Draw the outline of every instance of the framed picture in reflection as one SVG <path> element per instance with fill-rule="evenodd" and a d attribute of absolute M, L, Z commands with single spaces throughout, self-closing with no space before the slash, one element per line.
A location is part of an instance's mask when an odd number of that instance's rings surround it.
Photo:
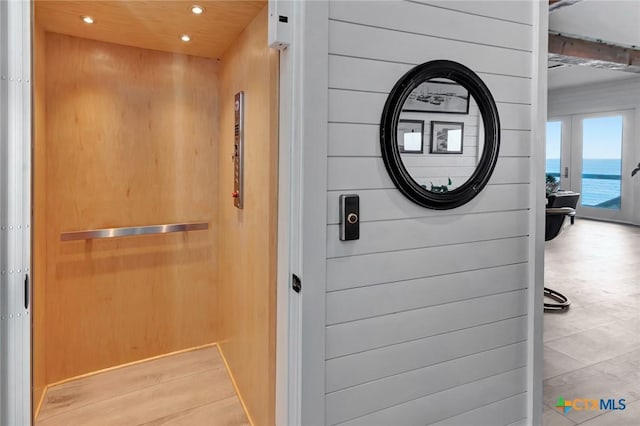
<path fill-rule="evenodd" d="M 431 112 L 453 114 L 469 114 L 469 101 L 470 97 L 469 92 L 465 87 L 456 83 L 449 81 L 437 81 L 429 80 L 421 84 L 415 89 L 411 93 L 403 106 L 403 111 L 420 112 Z"/>
<path fill-rule="evenodd" d="M 431 134 L 430 153 L 439 154 L 463 154 L 463 137 L 464 123 L 460 122 L 451 122 L 431 121 Z"/>
<path fill-rule="evenodd" d="M 400 153 L 409 153 L 422 154 L 424 151 L 423 145 L 424 145 L 424 120 L 399 120 L 397 129 L 398 133 L 397 137 Z"/>

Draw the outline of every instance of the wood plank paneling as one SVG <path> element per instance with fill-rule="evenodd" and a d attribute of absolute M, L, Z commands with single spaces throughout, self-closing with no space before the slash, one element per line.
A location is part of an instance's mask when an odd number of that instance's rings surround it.
<path fill-rule="evenodd" d="M 455 416 L 471 409 L 479 408 L 487 405 L 524 392 L 526 388 L 526 368 L 520 368 L 514 370 L 442 391 L 432 395 L 417 399 L 366 415 L 340 424 L 346 426 L 356 426 L 387 425 L 398 424 L 400 418 L 403 425 L 414 426 L 429 424 Z"/>
<path fill-rule="evenodd" d="M 33 393 L 32 397 L 35 416 L 40 405 L 46 384 L 46 311 L 46 252 L 47 248 L 46 233 L 46 197 L 47 191 L 46 168 L 46 35 L 41 26 L 34 25 L 33 40 L 33 162 L 33 191 L 32 200 L 33 216 L 32 220 L 33 246 L 32 274 L 31 278 L 33 291 L 32 303 L 33 333 L 32 339 L 33 347 L 32 354 Z"/>
<path fill-rule="evenodd" d="M 386 253 L 380 253 L 341 258 L 335 258 L 327 260 L 327 290 L 331 291 L 419 278 L 525 262 L 527 261 L 527 252 L 526 237 L 489 241 L 410 250 L 402 250 Z"/>
<path fill-rule="evenodd" d="M 74 380 L 52 387 L 47 393 L 47 402 L 43 409 L 43 416 L 36 421 L 36 426 L 92 425 L 98 426 L 117 425 L 177 425 L 248 426 L 248 421 L 231 383 L 229 376 L 216 347 L 209 347 L 144 362 Z M 201 420 L 208 416 L 206 422 Z"/>
<path fill-rule="evenodd" d="M 534 22 L 533 9 L 530 5 L 524 5 L 509 1 L 499 0 L 483 0 L 481 3 L 476 0 L 459 0 L 452 2 L 449 0 L 411 0 L 418 2 L 457 11 L 491 18 L 498 21 L 511 21 L 531 26 Z"/>
<path fill-rule="evenodd" d="M 219 58 L 227 49 L 244 28 L 266 4 L 265 0 L 247 1 L 199 0 L 195 3 L 205 8 L 205 13 L 196 17 L 190 10 L 193 3 L 173 0 L 154 1 L 136 0 L 90 0 L 35 0 L 35 9 L 38 19 L 47 31 L 95 40 L 142 48 L 213 58 Z M 96 22 L 92 25 L 87 25 L 80 18 L 86 15 L 93 17 Z M 190 43 L 184 43 L 180 38 L 184 32 L 191 37 Z"/>
<path fill-rule="evenodd" d="M 40 421 L 108 400 L 119 396 L 164 383 L 183 377 L 202 373 L 215 368 L 224 369 L 224 365 L 216 347 L 209 347 L 141 362 L 131 365 L 116 368 L 111 370 L 64 382 L 50 387 L 47 391 L 45 402 L 38 418 Z"/>
<path fill-rule="evenodd" d="M 212 400 L 229 398 L 234 395 L 233 387 L 229 386 L 212 393 L 210 389 L 209 383 L 223 381 L 229 377 L 224 367 L 203 372 L 198 375 L 199 379 L 197 382 L 190 376 L 177 379 L 166 384 L 158 385 L 146 388 L 139 392 L 130 393 L 94 404 L 90 410 L 75 410 L 65 415 L 64 423 L 60 422 L 55 416 L 38 421 L 38 426 L 87 425 L 105 426 L 110 425 L 139 425 L 170 414 L 175 410 L 183 410 L 200 406 L 208 403 Z M 122 407 L 134 406 L 135 410 L 123 410 Z M 95 413 L 102 413 L 98 417 Z"/>
<path fill-rule="evenodd" d="M 335 21 L 329 21 L 329 52 L 333 54 L 412 64 L 416 63 L 416 58 L 420 58 L 419 63 L 435 59 L 448 59 L 460 62 L 478 72 L 501 74 L 520 77 L 531 77 L 531 53 L 482 45 L 470 45 L 466 42 L 425 36 L 402 32 Z M 398 16 L 394 16 L 398 21 L 403 19 Z M 362 12 L 363 2 L 359 2 Z"/>
<path fill-rule="evenodd" d="M 335 424 L 385 409 L 404 402 L 413 400 L 465 384 L 469 381 L 480 380 L 491 376 L 522 367 L 526 364 L 526 341 L 452 360 L 435 365 L 410 371 L 328 394 L 326 398 L 327 410 L 327 423 Z"/>
<path fill-rule="evenodd" d="M 497 322 L 393 345 L 373 350 L 336 358 L 327 361 L 327 373 L 326 377 L 327 393 L 339 390 L 435 364 L 526 340 L 526 316 L 522 316 Z"/>
<path fill-rule="evenodd" d="M 395 313 L 431 306 L 435 306 L 460 300 L 460 294 L 465 294 L 466 299 L 471 299 L 525 288 L 526 284 L 522 278 L 527 268 L 527 264 L 515 264 L 486 269 L 418 279 L 330 292 L 327 295 L 327 325 L 341 323 Z"/>
<path fill-rule="evenodd" d="M 438 334 L 444 333 L 524 315 L 527 311 L 526 301 L 527 297 L 526 290 L 517 290 L 510 292 L 424 308 L 328 326 L 326 336 L 326 357 L 329 359 Z M 465 311 L 465 316 L 459 313 Z"/>
<path fill-rule="evenodd" d="M 374 189 L 391 189 L 396 188 L 388 175 L 382 159 L 366 157 L 333 157 L 328 159 L 328 184 L 329 190 L 351 190 Z M 500 157 L 488 184 L 508 184 L 529 183 L 530 177 L 529 169 L 530 165 L 529 158 L 505 157 Z"/>
<path fill-rule="evenodd" d="M 485 188 L 482 193 L 469 203 L 456 209 L 454 213 L 426 209 L 410 201 L 395 189 L 380 189 L 356 191 L 360 198 L 360 219 L 361 223 L 372 221 L 454 215 L 495 211 L 514 210 L 520 210 L 529 208 L 528 184 L 507 184 L 503 185 L 490 185 Z M 327 211 L 328 224 L 339 224 L 339 196 L 342 191 L 330 191 L 327 195 Z"/>
<path fill-rule="evenodd" d="M 528 26 L 517 23 L 468 14 L 461 14 L 455 11 L 434 7 L 423 3 L 405 2 L 375 1 L 368 4 L 367 15 L 361 13 L 361 7 L 357 2 L 349 1 L 331 1 L 330 5 L 329 14 L 330 19 L 359 23 L 375 27 L 385 28 L 440 38 L 459 40 L 475 44 L 482 44 L 529 51 L 533 48 Z M 476 32 L 474 28 L 492 26 L 496 31 Z M 402 17 L 402 19 L 389 19 L 390 16 L 395 17 Z M 461 32 L 461 28 L 469 30 Z"/>
<path fill-rule="evenodd" d="M 337 89 L 329 89 L 329 121 L 346 123 L 379 124 L 381 117 L 381 113 L 387 99 L 387 95 L 383 93 L 362 92 Z M 517 130 L 530 130 L 530 123 L 529 119 L 530 109 L 529 105 L 503 103 L 497 102 L 498 112 L 502 129 Z"/>
<path fill-rule="evenodd" d="M 185 410 L 179 413 L 171 414 L 139 426 L 191 426 L 198 425 L 221 426 L 251 426 L 241 406 L 237 397 L 234 396 Z"/>
<path fill-rule="evenodd" d="M 418 63 L 406 64 L 343 56 L 329 55 L 329 88 L 381 92 L 387 93 L 401 77 Z M 531 82 L 529 78 L 517 77 L 483 73 L 477 73 L 490 90 L 495 100 L 499 102 L 530 104 L 531 100 L 530 86 Z"/>
<path fill-rule="evenodd" d="M 587 86 L 569 87 L 550 91 L 548 99 L 548 116 L 551 118 L 563 115 L 609 111 L 637 107 L 640 103 L 640 78 L 634 78 L 629 80 L 606 82 Z"/>
<path fill-rule="evenodd" d="M 468 425 L 481 426 L 512 425 L 514 419 L 521 420 L 521 417 L 526 413 L 527 405 L 526 393 L 522 393 L 517 395 L 459 415 L 447 419 L 433 424 L 431 426 L 453 426 Z M 522 425 L 526 424 L 525 421 Z"/>
<path fill-rule="evenodd" d="M 363 425 L 424 425 L 474 413 L 474 418 L 495 420 L 508 425 L 525 417 L 526 378 L 527 314 L 531 130 L 533 18 L 532 2 L 413 1 L 405 2 L 330 2 L 328 72 L 328 142 L 326 346 L 326 424 Z M 387 96 L 399 78 L 416 65 L 435 59 L 456 60 L 478 73 L 496 99 L 502 128 L 499 160 L 486 188 L 471 202 L 454 210 L 434 211 L 413 204 L 394 187 L 381 158 L 378 126 Z M 360 240 L 343 242 L 338 239 L 338 196 L 343 193 L 357 193 L 361 198 Z M 421 163 L 416 155 L 407 161 L 413 172 L 429 177 L 458 175 L 458 170 L 469 166 L 466 156 L 475 154 L 471 140 L 465 140 L 465 153 L 459 156 L 455 171 L 438 158 Z M 467 122 L 464 136 L 474 135 L 478 128 Z M 520 403 L 498 414 L 497 410 L 510 400 Z M 457 115 L 449 121 L 464 121 Z"/>
<path fill-rule="evenodd" d="M 218 249 L 220 266 L 219 272 L 220 294 L 218 309 L 221 320 L 221 348 L 251 418 L 256 426 L 271 426 L 275 421 L 275 326 L 277 187 L 278 53 L 267 48 L 267 12 L 266 7 L 246 29 L 222 58 L 220 111 L 221 121 L 218 210 L 220 215 L 220 229 Z M 234 94 L 240 91 L 245 91 L 245 156 L 244 207 L 241 211 L 234 207 L 231 195 L 233 188 L 233 169 L 231 159 L 234 136 Z"/>
<path fill-rule="evenodd" d="M 49 383 L 96 370 L 216 341 L 216 271 L 217 132 L 218 88 L 216 61 L 115 45 L 47 33 L 47 282 L 47 379 Z M 126 226 L 184 222 L 207 221 L 210 225 L 209 231 L 82 242 L 60 242 L 60 232 L 65 231 Z"/>
<path fill-rule="evenodd" d="M 497 212 L 454 216 L 442 215 L 437 217 L 415 218 L 389 221 L 381 221 L 362 223 L 360 229 L 361 237 L 356 241 L 344 242 L 339 239 L 339 225 L 328 225 L 327 252 L 327 258 L 354 256 L 365 254 L 414 249 L 489 240 L 502 238 L 519 237 L 528 235 L 529 229 L 528 210 L 513 212 Z M 442 229 L 448 229 L 448 232 L 441 232 Z"/>

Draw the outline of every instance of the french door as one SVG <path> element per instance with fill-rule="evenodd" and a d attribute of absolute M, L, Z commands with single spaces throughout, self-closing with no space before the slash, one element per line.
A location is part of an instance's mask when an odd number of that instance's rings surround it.
<path fill-rule="evenodd" d="M 578 115 L 572 116 L 571 173 L 571 189 L 582 194 L 577 210 L 579 216 L 592 218 L 626 222 L 631 222 L 633 213 L 633 189 L 631 179 L 635 156 L 633 150 L 633 138 L 634 128 L 633 111 L 615 111 L 595 114 Z"/>
<path fill-rule="evenodd" d="M 547 173 L 560 178 L 560 188 L 582 193 L 576 210 L 579 217 L 625 222 L 633 222 L 634 189 L 631 173 L 637 163 L 633 145 L 634 123 L 634 112 L 630 110 L 566 116 L 549 120 L 547 124 Z"/>

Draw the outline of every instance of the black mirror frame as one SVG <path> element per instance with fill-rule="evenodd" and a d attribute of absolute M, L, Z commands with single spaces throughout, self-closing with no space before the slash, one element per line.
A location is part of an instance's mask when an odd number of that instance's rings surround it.
<path fill-rule="evenodd" d="M 380 139 L 382 155 L 386 169 L 397 188 L 412 201 L 424 207 L 441 210 L 456 208 L 472 200 L 486 185 L 495 167 L 498 157 L 500 142 L 500 123 L 496 104 L 489 90 L 482 80 L 470 69 L 459 63 L 447 60 L 434 60 L 414 67 L 401 78 L 393 88 L 388 97 L 383 110 L 380 129 Z M 414 181 L 403 164 L 398 147 L 397 134 L 397 126 L 402 108 L 410 93 L 423 82 L 435 78 L 444 78 L 449 79 L 465 87 L 476 102 L 483 120 L 485 137 L 483 154 L 473 174 L 463 185 L 448 192 L 438 193 L 429 191 Z"/>

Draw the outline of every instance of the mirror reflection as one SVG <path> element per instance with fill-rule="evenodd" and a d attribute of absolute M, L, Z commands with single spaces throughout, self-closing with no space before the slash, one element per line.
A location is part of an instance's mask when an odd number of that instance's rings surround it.
<path fill-rule="evenodd" d="M 404 103 L 397 126 L 397 141 L 401 159 L 407 171 L 413 180 L 428 191 L 441 193 L 453 190 L 467 182 L 475 170 L 482 156 L 484 144 L 484 130 L 482 118 L 477 104 L 466 88 L 452 80 L 440 78 L 425 81 L 413 90 Z"/>

